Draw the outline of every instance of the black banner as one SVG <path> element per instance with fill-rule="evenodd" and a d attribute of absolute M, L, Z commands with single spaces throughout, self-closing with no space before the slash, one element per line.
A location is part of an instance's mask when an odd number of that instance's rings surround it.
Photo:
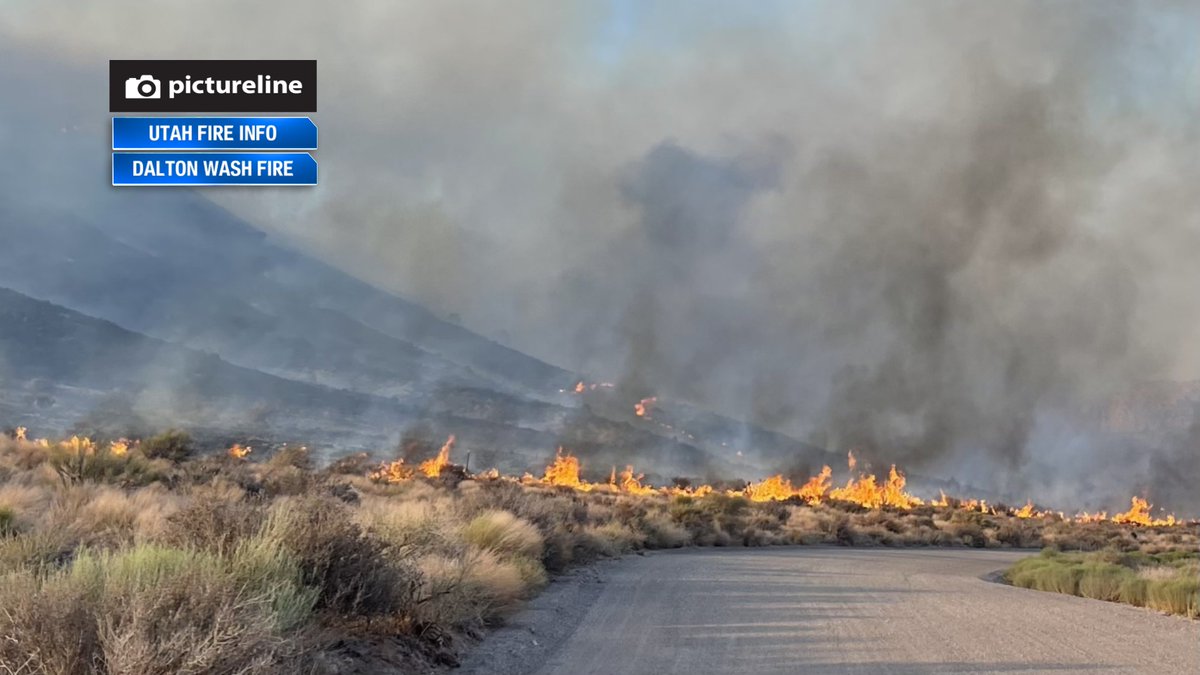
<path fill-rule="evenodd" d="M 315 112 L 317 108 L 317 62 L 313 60 L 110 60 L 110 111 L 124 113 L 162 112 L 167 113 L 284 113 Z"/>

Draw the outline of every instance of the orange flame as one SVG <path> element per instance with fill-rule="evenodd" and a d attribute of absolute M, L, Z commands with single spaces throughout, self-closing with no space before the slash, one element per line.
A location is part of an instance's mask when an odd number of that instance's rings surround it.
<path fill-rule="evenodd" d="M 794 487 L 790 480 L 778 474 L 759 482 L 748 485 L 743 492 L 745 496 L 753 501 L 779 501 L 797 497 L 810 504 L 821 503 L 830 487 L 831 470 L 829 466 L 824 466 L 819 474 L 810 478 L 806 483 L 798 488 Z"/>
<path fill-rule="evenodd" d="M 123 438 L 116 441 L 110 442 L 109 451 L 112 455 L 119 456 L 123 456 L 127 454 L 130 447 L 130 442 L 126 439 Z"/>
<path fill-rule="evenodd" d="M 227 451 L 229 456 L 237 460 L 244 460 L 252 451 L 252 446 L 245 446 L 235 443 Z"/>
<path fill-rule="evenodd" d="M 402 458 L 389 463 L 385 462 L 380 465 L 376 470 L 368 474 L 368 478 L 376 482 L 397 483 L 411 479 L 415 474 L 414 469 L 406 464 Z"/>
<path fill-rule="evenodd" d="M 657 491 L 653 487 L 642 485 L 641 481 L 644 477 L 644 474 L 634 474 L 633 466 L 627 465 L 626 469 L 620 472 L 620 481 L 618 484 L 623 491 L 633 494 L 645 495 L 649 494 L 653 494 Z"/>
<path fill-rule="evenodd" d="M 20 441 L 24 441 L 28 439 L 26 437 L 27 431 L 26 427 L 23 426 L 19 426 L 15 428 L 14 433 L 15 440 Z"/>
<path fill-rule="evenodd" d="M 78 456 L 89 455 L 94 455 L 96 451 L 96 447 L 93 441 L 89 437 L 72 436 L 69 440 L 65 440 L 59 443 L 59 447 L 70 453 Z"/>
<path fill-rule="evenodd" d="M 656 403 L 657 399 L 656 397 L 647 397 L 634 404 L 635 416 L 641 417 L 645 417 L 652 406 Z"/>
<path fill-rule="evenodd" d="M 1164 519 L 1153 519 L 1150 513 L 1152 505 L 1145 499 L 1136 496 L 1131 499 L 1131 509 L 1127 512 L 1114 515 L 1112 521 L 1119 524 L 1129 524 L 1147 526 L 1171 526 L 1176 524 L 1176 520 L 1173 514 Z"/>
<path fill-rule="evenodd" d="M 1028 519 L 1040 514 L 1036 513 L 1034 506 L 1031 500 L 1027 500 L 1027 503 L 1022 507 L 1013 513 L 1014 516 L 1021 519 Z"/>
<path fill-rule="evenodd" d="M 419 466 L 419 471 L 427 477 L 435 478 L 439 476 L 444 469 L 450 465 L 449 454 L 456 440 L 455 435 L 451 434 L 440 449 L 436 457 L 422 462 Z"/>
<path fill-rule="evenodd" d="M 580 489 L 591 489 L 589 485 L 580 480 L 580 462 L 577 458 L 569 454 L 564 455 L 561 445 L 557 451 L 554 462 L 546 468 L 542 481 L 552 485 L 570 487 Z"/>
<path fill-rule="evenodd" d="M 851 478 L 844 488 L 835 488 L 830 493 L 830 498 L 859 504 L 867 508 L 876 509 L 884 505 L 906 510 L 923 503 L 921 500 L 905 492 L 906 478 L 892 464 L 887 482 L 882 485 L 878 484 L 874 475 L 860 475 L 858 479 Z M 858 465 L 852 451 L 848 456 L 848 462 L 851 472 Z"/>

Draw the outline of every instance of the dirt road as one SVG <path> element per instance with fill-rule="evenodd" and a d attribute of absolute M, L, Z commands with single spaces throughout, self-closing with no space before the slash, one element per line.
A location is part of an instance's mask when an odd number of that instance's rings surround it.
<path fill-rule="evenodd" d="M 613 563 L 557 589 L 483 645 L 466 672 L 535 673 L 539 675 L 764 673 L 1200 673 L 1200 623 L 1120 605 L 1010 587 L 980 579 L 1028 553 L 975 550 L 790 548 L 786 549 L 712 549 L 657 553 Z"/>

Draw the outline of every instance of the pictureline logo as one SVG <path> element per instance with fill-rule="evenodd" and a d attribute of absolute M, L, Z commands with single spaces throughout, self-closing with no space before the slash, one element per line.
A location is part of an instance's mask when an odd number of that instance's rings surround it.
<path fill-rule="evenodd" d="M 110 65 L 110 111 L 115 112 L 316 112 L 316 60 L 245 60 L 183 61 L 179 60 L 143 61 L 111 60 Z"/>
<path fill-rule="evenodd" d="M 303 93 L 303 82 L 299 80 L 274 80 L 268 75 L 259 75 L 256 79 L 246 80 L 217 80 L 211 77 L 200 80 L 192 80 L 191 76 L 185 76 L 184 80 L 169 80 L 167 88 L 168 97 L 172 99 L 181 94 L 209 95 L 247 94 L 252 95 L 299 94 Z M 161 99 L 162 83 L 151 75 L 143 75 L 136 78 L 127 78 L 125 82 L 125 99 Z"/>

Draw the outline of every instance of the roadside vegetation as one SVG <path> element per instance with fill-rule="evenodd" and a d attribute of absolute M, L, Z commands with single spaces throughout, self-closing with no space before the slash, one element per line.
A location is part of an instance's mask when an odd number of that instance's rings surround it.
<path fill-rule="evenodd" d="M 870 509 L 834 500 L 813 505 L 798 499 L 760 502 L 728 493 L 685 494 L 639 493 L 635 482 L 591 486 L 588 491 L 489 474 L 469 476 L 444 456 L 415 471 L 394 463 L 381 468 L 362 454 L 319 467 L 304 447 L 285 447 L 266 454 L 235 444 L 228 452 L 199 456 L 186 433 L 171 432 L 137 443 L 72 438 L 59 443 L 0 437 L 0 673 L 342 673 L 419 672 L 453 665 L 462 646 L 514 610 L 556 574 L 576 565 L 637 550 L 694 546 L 792 545 L 1035 547 L 1117 551 L 1133 560 L 1170 560 L 1182 570 L 1195 559 L 1170 557 L 1198 546 L 1194 528 L 1184 525 L 1154 528 L 983 513 L 953 506 Z M 1143 605 L 1158 607 L 1176 582 L 1116 560 L 1112 563 L 1141 582 Z M 1084 587 L 1083 573 L 1067 589 Z"/>
<path fill-rule="evenodd" d="M 1128 604 L 1192 618 L 1200 616 L 1200 551 L 1175 551 L 1153 554 L 1107 550 L 1089 553 L 1065 553 L 1046 548 L 1040 555 L 1022 560 L 1005 572 L 1004 578 L 1015 586 Z"/>

